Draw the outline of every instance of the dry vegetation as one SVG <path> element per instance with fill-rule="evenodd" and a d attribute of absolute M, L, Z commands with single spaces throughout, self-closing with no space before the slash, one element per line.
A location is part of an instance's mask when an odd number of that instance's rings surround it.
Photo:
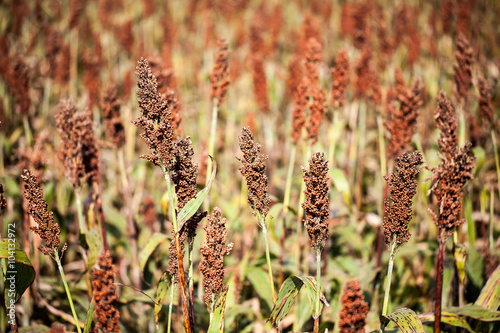
<path fill-rule="evenodd" d="M 349 332 L 394 331 L 398 325 L 404 331 L 499 331 L 500 316 L 499 177 L 498 139 L 500 132 L 498 86 L 500 59 L 499 2 L 482 0 L 408 1 L 361 0 L 349 1 L 268 1 L 6 0 L 0 2 L 0 246 L 2 304 L 0 308 L 0 332 L 184 332 Z M 11 262 L 17 273 L 14 284 L 9 281 Z M 404 321 L 410 321 L 419 328 L 404 330 Z"/>

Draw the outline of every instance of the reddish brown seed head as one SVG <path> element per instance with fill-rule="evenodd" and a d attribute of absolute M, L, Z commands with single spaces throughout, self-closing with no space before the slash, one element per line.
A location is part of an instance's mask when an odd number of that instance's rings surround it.
<path fill-rule="evenodd" d="M 462 100 L 465 102 L 467 101 L 470 88 L 472 85 L 472 71 L 473 55 L 473 51 L 467 39 L 463 34 L 459 34 L 456 39 L 456 46 L 455 57 L 456 63 L 454 67 L 455 95 L 458 102 Z"/>
<path fill-rule="evenodd" d="M 332 70 L 333 83 L 332 92 L 332 96 L 333 106 L 336 108 L 342 107 L 345 103 L 346 100 L 345 95 L 349 81 L 349 59 L 347 49 L 343 48 L 338 52 L 335 63 L 335 66 Z"/>
<path fill-rule="evenodd" d="M 316 86 L 314 90 L 312 95 L 313 99 L 309 107 L 310 111 L 309 123 L 307 127 L 307 138 L 311 140 L 311 145 L 315 144 L 318 138 L 319 132 L 319 128 L 326 112 L 327 108 L 326 96 L 324 90 L 320 87 Z"/>
<path fill-rule="evenodd" d="M 111 141 L 116 148 L 122 147 L 125 143 L 125 137 L 124 128 L 121 119 L 120 106 L 121 108 L 121 101 L 118 96 L 116 86 L 113 84 L 109 84 L 106 89 L 104 97 L 101 106 L 103 110 L 103 115 L 106 125 L 107 133 Z"/>
<path fill-rule="evenodd" d="M 102 332 L 120 332 L 119 319 L 120 316 L 117 308 L 118 302 L 118 296 L 114 282 L 114 266 L 109 252 L 101 253 L 98 258 L 98 268 L 93 268 L 92 273 L 93 279 L 92 283 L 94 304 L 95 304 L 94 315 L 96 318 L 96 325 L 94 329 L 95 333 Z"/>
<path fill-rule="evenodd" d="M 341 333 L 358 333 L 363 332 L 366 324 L 366 316 L 369 310 L 368 303 L 364 301 L 364 297 L 358 280 L 346 282 L 341 299 L 342 309 L 341 307 L 339 327 Z"/>
<path fill-rule="evenodd" d="M 218 43 L 218 51 L 215 57 L 214 65 L 211 75 L 210 73 L 211 88 L 211 99 L 216 100 L 217 106 L 220 106 L 224 101 L 227 89 L 230 83 L 229 74 L 229 68 L 228 61 L 229 55 L 228 42 L 224 39 L 220 39 Z"/>

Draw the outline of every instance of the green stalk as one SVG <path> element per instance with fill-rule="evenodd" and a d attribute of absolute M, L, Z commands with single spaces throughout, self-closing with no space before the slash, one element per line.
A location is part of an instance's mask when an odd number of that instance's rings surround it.
<path fill-rule="evenodd" d="M 394 235 L 393 238 L 391 245 L 390 256 L 388 265 L 388 269 L 386 283 L 383 306 L 382 311 L 382 315 L 387 315 L 388 313 L 388 307 L 390 290 L 392 275 L 393 268 L 395 255 L 396 242 L 396 238 Z"/>
<path fill-rule="evenodd" d="M 320 287 L 321 267 L 321 248 L 318 246 L 316 249 L 316 255 L 317 283 L 316 296 L 314 314 L 314 332 L 319 332 L 319 326 L 320 308 L 321 286 Z"/>
<path fill-rule="evenodd" d="M 266 258 L 268 269 L 269 279 L 270 281 L 272 294 L 274 304 L 276 301 L 276 296 L 275 292 L 274 285 L 272 270 L 270 255 L 269 246 L 267 236 L 267 226 L 265 222 L 265 217 L 259 215 L 260 223 L 262 227 L 263 235 L 265 243 Z"/>
<path fill-rule="evenodd" d="M 289 164 L 287 174 L 283 206 L 283 213 L 287 214 L 285 213 L 288 211 L 289 203 L 290 203 L 291 189 L 293 172 L 295 161 L 296 149 L 296 145 L 292 143 L 292 146 L 290 154 Z"/>
<path fill-rule="evenodd" d="M 208 148 L 208 155 L 210 156 L 214 156 L 215 144 L 216 131 L 217 123 L 218 111 L 217 100 L 215 97 L 212 102 L 213 103 L 211 124 L 209 141 Z M 212 163 L 208 163 L 207 168 L 206 186 L 207 185 L 208 185 L 209 180 L 212 169 Z"/>
<path fill-rule="evenodd" d="M 385 176 L 387 172 L 386 152 L 385 145 L 385 141 L 383 129 L 383 125 L 382 120 L 380 114 L 377 114 L 378 137 L 379 145 L 380 167 L 382 176 Z"/>
<path fill-rule="evenodd" d="M 494 191 L 493 187 L 491 187 L 490 192 L 490 205 L 489 224 L 489 247 L 490 251 L 494 251 L 493 226 L 494 206 Z"/>
<path fill-rule="evenodd" d="M 174 292 L 175 288 L 174 289 L 175 283 L 172 283 L 171 287 L 169 308 L 168 313 L 167 329 L 167 333 L 170 333 L 171 331 L 171 326 L 172 312 L 174 296 Z"/>
<path fill-rule="evenodd" d="M 55 260 L 59 270 L 62 280 L 67 296 L 73 316 L 75 320 L 75 324 L 78 333 L 81 333 L 80 323 L 78 319 L 74 305 L 70 291 L 67 283 L 62 265 L 59 257 L 58 250 L 57 248 L 53 248 L 54 254 L 53 259 Z"/>

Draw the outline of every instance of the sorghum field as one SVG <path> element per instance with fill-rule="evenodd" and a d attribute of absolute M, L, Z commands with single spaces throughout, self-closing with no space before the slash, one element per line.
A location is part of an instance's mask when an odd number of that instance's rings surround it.
<path fill-rule="evenodd" d="M 0 2 L 0 295 L 0 332 L 34 332 L 498 332 L 500 328 L 500 168 L 498 147 L 500 138 L 500 2 L 483 0 L 403 1 L 371 0 L 302 1 L 252 0 L 4 0 Z"/>

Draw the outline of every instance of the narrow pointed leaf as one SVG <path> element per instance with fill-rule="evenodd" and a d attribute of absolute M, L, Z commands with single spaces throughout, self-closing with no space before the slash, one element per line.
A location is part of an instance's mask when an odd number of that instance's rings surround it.
<path fill-rule="evenodd" d="M 403 333 L 418 332 L 425 332 L 421 321 L 417 315 L 414 311 L 408 308 L 401 308 L 392 313 L 385 316 L 381 315 L 380 318 L 381 321 L 384 326 L 390 321 L 393 321 L 400 328 Z"/>
<path fill-rule="evenodd" d="M 139 255 L 139 259 L 141 272 L 143 271 L 146 264 L 151 254 L 153 253 L 157 246 L 163 242 L 168 239 L 168 236 L 164 234 L 160 233 L 156 233 L 151 236 L 151 237 L 146 243 L 142 249 Z"/>
<path fill-rule="evenodd" d="M 268 304 L 269 308 L 273 307 L 273 301 L 271 289 L 271 285 L 269 279 L 267 271 L 265 271 L 260 267 L 250 266 L 246 272 L 246 276 L 252 285 L 259 296 Z"/>
<path fill-rule="evenodd" d="M 350 198 L 351 198 L 349 182 L 348 182 L 343 170 L 337 168 L 334 168 L 330 169 L 330 175 L 334 185 L 337 190 L 343 194 L 344 200 L 348 207 L 350 207 L 351 203 Z"/>
<path fill-rule="evenodd" d="M 91 331 L 93 317 L 95 304 L 94 301 L 94 299 L 92 299 L 88 309 L 85 321 L 85 324 L 83 333 L 90 333 Z"/>
<path fill-rule="evenodd" d="M 492 274 L 486 283 L 481 292 L 479 296 L 474 304 L 490 310 L 497 310 L 500 305 L 500 264 Z"/>
<path fill-rule="evenodd" d="M 159 314 L 162 308 L 163 304 L 163 302 L 172 283 L 172 276 L 166 271 L 165 271 L 159 281 L 158 286 L 156 290 L 156 295 L 155 299 L 154 312 L 155 322 L 157 329 L 159 328 L 158 323 L 159 325 Z"/>
<path fill-rule="evenodd" d="M 441 316 L 441 322 L 452 326 L 459 327 L 465 329 L 470 332 L 474 332 L 473 330 L 464 318 L 461 317 L 456 314 L 443 310 Z M 426 313 L 418 315 L 418 318 L 423 322 L 427 322 L 434 323 L 435 319 L 434 313 Z"/>
<path fill-rule="evenodd" d="M 207 333 L 219 333 L 224 332 L 224 315 L 226 303 L 227 290 L 220 296 L 219 301 L 219 303 L 214 312 L 212 318 L 210 322 L 210 325 Z"/>
<path fill-rule="evenodd" d="M 473 304 L 469 304 L 464 306 L 447 308 L 443 310 L 447 312 L 476 319 L 481 321 L 488 322 L 500 321 L 500 311 L 495 311 L 489 310 L 477 305 Z"/>
<path fill-rule="evenodd" d="M 4 292 L 5 298 L 5 303 L 6 307 L 12 306 L 20 298 L 24 292 L 32 283 L 35 277 L 35 271 L 29 259 L 24 251 L 20 247 L 18 242 L 13 243 L 9 242 L 12 239 L 0 239 L 0 257 L 2 262 L 2 266 L 4 274 L 4 284 L 5 288 Z M 9 286 L 14 286 L 14 289 L 13 289 Z"/>
<path fill-rule="evenodd" d="M 210 189 L 216 174 L 217 165 L 214 158 L 209 155 L 210 158 L 213 164 L 212 173 L 208 183 L 206 187 L 197 193 L 195 197 L 190 200 L 177 215 L 178 232 L 181 232 L 185 222 L 195 214 L 198 209 L 202 204 L 208 193 Z"/>
<path fill-rule="evenodd" d="M 89 251 L 87 251 L 88 255 L 87 270 L 90 270 L 94 265 L 97 259 L 98 255 L 100 251 L 100 247 L 101 241 L 99 232 L 95 229 L 91 229 L 85 233 L 85 237 L 87 244 L 89 248 Z"/>

